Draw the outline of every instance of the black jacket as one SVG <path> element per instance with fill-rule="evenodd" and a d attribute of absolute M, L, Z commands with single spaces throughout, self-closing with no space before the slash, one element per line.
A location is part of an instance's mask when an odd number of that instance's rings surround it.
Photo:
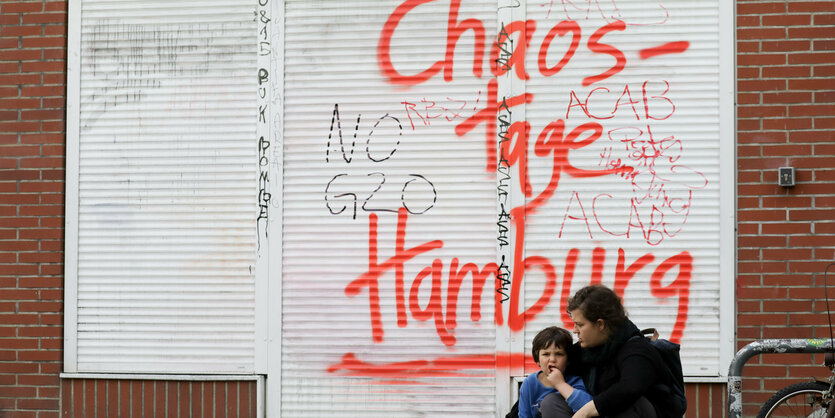
<path fill-rule="evenodd" d="M 578 343 L 573 348 L 573 354 L 578 361 L 572 361 L 572 369 L 582 377 L 600 415 L 605 417 L 624 411 L 642 397 L 646 397 L 655 407 L 658 418 L 682 418 L 673 414 L 675 408 L 671 403 L 672 399 L 667 388 L 674 383 L 673 377 L 657 351 L 641 334 L 631 321 L 627 323 L 615 332 L 604 346 L 587 349 L 580 348 Z"/>

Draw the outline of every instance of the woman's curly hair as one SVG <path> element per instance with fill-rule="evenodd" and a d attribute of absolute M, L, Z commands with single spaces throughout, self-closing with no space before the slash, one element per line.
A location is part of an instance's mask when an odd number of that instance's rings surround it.
<path fill-rule="evenodd" d="M 569 311 L 580 310 L 585 318 L 591 322 L 595 322 L 599 319 L 603 319 L 607 327 L 611 329 L 618 329 L 628 320 L 626 313 L 621 300 L 613 290 L 601 285 L 592 285 L 583 288 L 577 291 L 574 296 L 569 299 L 567 309 Z"/>

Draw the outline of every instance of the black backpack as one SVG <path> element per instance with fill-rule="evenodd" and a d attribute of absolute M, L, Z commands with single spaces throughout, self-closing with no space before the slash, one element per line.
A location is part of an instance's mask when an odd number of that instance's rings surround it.
<path fill-rule="evenodd" d="M 680 345 L 665 339 L 658 338 L 658 333 L 656 329 L 652 328 L 641 330 L 641 333 L 657 351 L 670 372 L 672 376 L 674 384 L 670 387 L 662 384 L 661 390 L 670 393 L 672 403 L 676 409 L 675 413 L 678 415 L 683 415 L 687 408 L 687 402 L 684 389 L 683 371 L 680 356 Z"/>

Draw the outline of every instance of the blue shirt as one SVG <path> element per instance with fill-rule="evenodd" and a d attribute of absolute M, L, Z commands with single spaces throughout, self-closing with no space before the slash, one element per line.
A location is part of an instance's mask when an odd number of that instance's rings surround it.
<path fill-rule="evenodd" d="M 540 405 L 543 399 L 548 395 L 559 391 L 552 387 L 544 387 L 537 377 L 541 371 L 531 374 L 524 380 L 520 389 L 518 413 L 520 418 L 541 418 Z M 581 408 L 587 403 L 593 399 L 587 392 L 581 377 L 566 375 L 566 382 L 575 389 L 566 401 L 569 406 L 575 412 Z"/>

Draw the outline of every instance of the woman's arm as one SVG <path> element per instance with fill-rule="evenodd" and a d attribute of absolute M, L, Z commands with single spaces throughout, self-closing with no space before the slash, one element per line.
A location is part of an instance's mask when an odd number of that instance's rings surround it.
<path fill-rule="evenodd" d="M 572 411 L 577 412 L 588 403 L 592 401 L 592 397 L 587 391 L 585 386 L 581 378 L 577 376 L 570 376 L 566 381 L 566 383 L 572 386 L 573 390 L 569 396 L 565 397 L 566 403 L 571 407 Z"/>
<path fill-rule="evenodd" d="M 596 417 L 600 416 L 596 408 L 594 401 L 590 401 L 577 411 L 573 416 L 573 418 L 579 418 Z"/>

